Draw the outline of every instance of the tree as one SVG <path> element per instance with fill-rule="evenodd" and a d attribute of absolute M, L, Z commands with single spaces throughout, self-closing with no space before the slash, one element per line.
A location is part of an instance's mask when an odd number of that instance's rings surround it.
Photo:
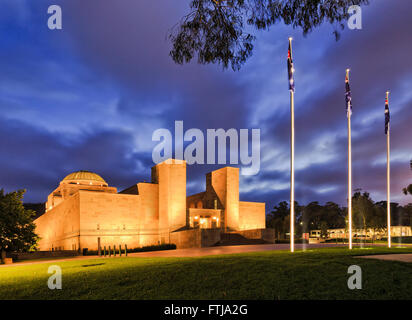
<path fill-rule="evenodd" d="M 382 202 L 375 203 L 373 212 L 369 218 L 369 226 L 374 232 L 373 238 L 375 238 L 376 233 L 379 231 L 381 232 L 387 228 L 387 202 L 385 201 L 380 201 Z"/>
<path fill-rule="evenodd" d="M 355 191 L 353 198 L 353 225 L 355 229 L 363 229 L 365 230 L 371 227 L 371 218 L 374 212 L 374 201 L 370 198 L 370 194 L 367 192 Z"/>
<path fill-rule="evenodd" d="M 408 195 L 408 193 L 412 195 L 412 184 L 410 184 L 410 185 L 403 189 L 403 193 L 406 195 Z"/>
<path fill-rule="evenodd" d="M 0 245 L 1 257 L 2 262 L 6 256 L 6 252 L 11 251 L 26 251 L 34 248 L 39 238 L 35 233 L 35 225 L 32 218 L 35 214 L 35 212 L 31 210 L 26 210 L 23 205 L 22 201 L 25 190 L 20 190 L 12 192 L 6 194 L 2 188 L 0 191 Z"/>
<path fill-rule="evenodd" d="M 409 219 L 409 223 L 404 224 L 407 225 L 409 225 L 412 229 L 412 203 L 410 203 L 403 207 L 403 208 L 405 215 L 409 218 L 405 219 L 407 220 L 407 223 Z"/>
<path fill-rule="evenodd" d="M 285 201 L 281 201 L 277 206 L 274 206 L 274 210 L 268 215 L 267 220 L 266 227 L 274 229 L 278 239 L 282 238 L 286 238 L 286 234 L 290 229 L 290 210 L 289 203 Z M 301 208 L 295 200 L 295 230 L 299 235 L 299 229 L 297 228 L 296 223 L 301 215 Z"/>
<path fill-rule="evenodd" d="M 327 238 L 328 236 L 328 230 L 329 226 L 327 222 L 323 220 L 320 223 L 321 237 L 323 238 Z"/>
<path fill-rule="evenodd" d="M 251 29 L 265 30 L 281 21 L 287 25 L 301 29 L 305 35 L 325 22 L 336 25 L 334 33 L 338 41 L 340 35 L 338 29 L 344 29 L 344 22 L 349 18 L 348 8 L 353 5 L 367 5 L 370 0 L 342 0 L 336 1 L 324 0 L 203 0 L 190 0 L 190 13 L 183 17 L 179 23 L 177 28 L 173 28 L 169 36 L 173 46 L 170 55 L 177 64 L 189 63 L 197 53 L 198 63 L 204 64 L 213 63 L 221 63 L 225 69 L 230 65 L 233 70 L 239 70 L 241 66 L 252 54 L 255 35 L 247 31 Z"/>

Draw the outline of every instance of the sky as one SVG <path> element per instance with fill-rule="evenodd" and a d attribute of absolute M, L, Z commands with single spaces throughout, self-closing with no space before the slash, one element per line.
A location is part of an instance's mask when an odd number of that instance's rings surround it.
<path fill-rule="evenodd" d="M 279 23 L 265 31 L 255 31 L 257 38 L 252 56 L 239 71 L 225 70 L 220 65 L 175 64 L 169 56 L 171 45 L 167 35 L 180 18 L 189 12 L 189 1 L 163 0 L 144 1 L 82 0 L 0 0 L 0 187 L 8 191 L 26 188 L 25 202 L 44 202 L 49 194 L 67 174 L 79 170 L 88 170 L 98 173 L 111 185 L 121 190 L 137 182 L 150 181 L 150 168 L 154 165 L 151 153 L 157 142 L 152 141 L 152 133 L 159 128 L 173 129 L 175 120 L 184 120 L 184 129 L 261 129 L 261 168 L 256 176 L 240 176 L 240 199 L 247 201 L 264 201 L 268 212 L 277 202 L 289 200 L 289 149 L 290 127 L 289 96 L 286 65 L 288 36 L 293 36 L 293 52 L 295 68 L 296 200 L 301 204 L 332 201 L 344 206 L 347 198 L 347 126 L 344 80 L 346 68 L 350 68 L 353 105 L 352 128 L 353 170 L 353 189 L 367 190 L 375 201 L 386 200 L 386 137 L 384 133 L 384 106 L 385 92 L 390 89 L 392 201 L 404 204 L 412 201 L 411 196 L 402 195 L 401 189 L 412 182 L 412 172 L 408 166 L 412 155 L 412 40 L 410 15 L 412 2 L 407 0 L 394 1 L 376 0 L 362 10 L 362 30 L 343 30 L 339 41 L 334 40 L 333 27 L 326 24 L 304 37 L 300 30 Z M 223 165 L 188 165 L 187 181 L 188 195 L 205 189 L 205 174 Z M 55 3 L 61 6 L 63 15 L 63 30 L 49 30 L 47 26 L 47 8 Z"/>

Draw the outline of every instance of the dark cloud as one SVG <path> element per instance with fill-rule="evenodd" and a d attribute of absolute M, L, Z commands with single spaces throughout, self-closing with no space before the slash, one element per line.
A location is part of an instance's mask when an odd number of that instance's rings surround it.
<path fill-rule="evenodd" d="M 242 200 L 266 201 L 268 210 L 277 202 L 288 199 L 289 114 L 284 40 L 292 30 L 279 24 L 269 32 L 259 32 L 254 55 L 240 72 L 222 71 L 219 66 L 200 66 L 194 63 L 183 66 L 175 65 L 168 55 L 170 44 L 167 38 L 168 32 L 188 10 L 188 3 L 173 0 L 155 1 L 72 0 L 63 3 L 64 25 L 63 32 L 49 32 L 44 21 L 48 1 L 30 2 L 19 1 L 19 6 L 26 3 L 25 12 L 4 36 L 1 46 L 0 105 L 4 118 L 0 118 L 1 184 L 9 190 L 24 187 L 29 189 L 27 200 L 44 201 L 45 197 L 64 175 L 74 170 L 87 169 L 98 172 L 111 184 L 121 188 L 141 180 L 150 180 L 151 155 L 148 147 L 151 131 L 163 127 L 173 130 L 175 120 L 184 120 L 184 128 L 260 128 L 263 143 L 261 172 L 256 177 L 242 178 Z M 383 133 L 384 92 L 391 89 L 392 127 L 392 185 L 395 201 L 407 202 L 407 197 L 400 196 L 400 189 L 412 181 L 408 163 L 412 155 L 412 142 L 409 136 L 412 111 L 408 87 L 412 65 L 410 55 L 412 51 L 410 12 L 412 4 L 407 1 L 396 3 L 379 1 L 363 9 L 363 30 L 343 32 L 340 42 L 335 42 L 329 27 L 323 27 L 306 38 L 295 36 L 296 92 L 296 197 L 300 203 L 335 201 L 343 205 L 346 200 L 346 118 L 344 100 L 344 70 L 350 66 L 354 106 L 353 121 L 354 188 L 369 190 L 376 201 L 385 197 L 385 137 Z M 219 167 L 211 165 L 188 167 L 188 194 L 204 190 L 205 174 Z M 83 98 L 68 98 L 60 104 L 62 94 L 70 92 Z M 38 120 L 46 116 L 54 130 Z M 100 107 L 89 108 L 85 100 Z M 23 20 L 30 24 L 30 28 L 24 27 Z M 11 95 L 10 91 L 22 93 Z"/>
<path fill-rule="evenodd" d="M 108 183 L 121 189 L 143 180 L 150 180 L 150 167 L 151 159 L 144 154 L 136 154 L 131 150 L 132 138 L 126 133 L 119 131 L 101 131 L 84 133 L 77 142 L 68 142 L 67 137 L 46 131 L 42 128 L 38 128 L 20 121 L 12 120 L 6 120 L 0 117 L 0 150 L 2 150 L 2 156 L 0 160 L 0 178 L 1 186 L 10 191 L 15 189 L 24 188 L 28 190 L 25 201 L 44 201 L 49 194 L 67 174 L 79 170 L 89 170 L 100 174 Z M 136 169 L 141 167 L 148 168 L 144 171 Z"/>

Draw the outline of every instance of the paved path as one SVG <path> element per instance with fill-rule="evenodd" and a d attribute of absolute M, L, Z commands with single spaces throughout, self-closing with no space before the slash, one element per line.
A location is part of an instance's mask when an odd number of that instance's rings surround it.
<path fill-rule="evenodd" d="M 383 255 L 377 255 L 361 256 L 357 256 L 356 258 L 375 259 L 383 260 L 398 261 L 412 263 L 412 254 L 387 254 Z"/>

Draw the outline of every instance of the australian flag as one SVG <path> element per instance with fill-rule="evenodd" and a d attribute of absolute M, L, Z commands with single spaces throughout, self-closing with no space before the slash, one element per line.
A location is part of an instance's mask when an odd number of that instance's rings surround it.
<path fill-rule="evenodd" d="M 349 81 L 348 73 L 347 72 L 345 79 L 346 88 L 346 92 L 345 97 L 346 95 L 346 100 L 347 116 L 349 117 L 352 113 L 352 102 L 351 91 Z"/>
<path fill-rule="evenodd" d="M 287 61 L 288 70 L 289 84 L 289 90 L 293 92 L 295 91 L 295 87 L 294 78 L 293 76 L 294 70 L 292 56 L 291 40 L 289 40 L 288 56 Z"/>
<path fill-rule="evenodd" d="M 388 97 L 386 97 L 385 102 L 385 134 L 388 134 L 390 119 L 390 115 L 389 106 Z"/>

